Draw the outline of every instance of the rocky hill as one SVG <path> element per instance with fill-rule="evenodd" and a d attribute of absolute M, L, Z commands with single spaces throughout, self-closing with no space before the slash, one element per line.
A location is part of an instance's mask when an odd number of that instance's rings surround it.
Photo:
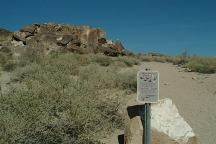
<path fill-rule="evenodd" d="M 33 25 L 25 27 L 16 32 L 10 32 L 4 29 L 0 29 L 0 48 L 6 46 L 13 46 L 17 47 L 17 46 L 29 48 L 29 47 L 42 50 L 46 54 L 53 52 L 64 52 L 85 53 L 103 53 L 109 56 L 128 55 L 128 51 L 124 47 L 120 41 L 114 42 L 106 39 L 106 33 L 102 30 L 97 28 L 93 28 L 86 26 L 76 26 L 57 24 L 33 24 Z"/>

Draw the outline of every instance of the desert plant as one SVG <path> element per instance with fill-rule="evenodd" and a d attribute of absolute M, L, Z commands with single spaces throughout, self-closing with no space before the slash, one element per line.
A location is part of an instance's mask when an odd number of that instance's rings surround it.
<path fill-rule="evenodd" d="M 7 57 L 4 53 L 0 52 L 0 66 L 6 65 L 5 64 L 7 61 Z"/>
<path fill-rule="evenodd" d="M 110 57 L 103 55 L 96 55 L 95 54 L 94 61 L 102 66 L 108 66 L 112 63 L 113 63 L 112 59 Z"/>
<path fill-rule="evenodd" d="M 118 76 L 118 82 L 119 80 L 118 87 L 120 87 L 121 89 L 130 90 L 132 92 L 136 92 L 137 90 L 137 86 L 136 73 L 128 72 L 126 73 L 119 73 Z"/>
<path fill-rule="evenodd" d="M 3 69 L 3 70 L 11 72 L 11 71 L 15 70 L 16 66 L 17 68 L 17 63 L 13 60 L 9 60 L 4 64 Z"/>
<path fill-rule="evenodd" d="M 117 81 L 117 72 L 114 68 L 102 67 L 98 64 L 94 64 L 79 66 L 80 55 L 59 55 L 55 56 L 48 56 L 42 61 L 35 61 L 22 67 L 18 67 L 14 72 L 14 80 L 19 81 L 19 85 L 11 88 L 8 93 L 3 94 L 0 98 L 0 114 L 2 115 L 0 118 L 0 143 L 37 143 L 41 144 L 48 143 L 52 144 L 63 143 L 85 144 L 96 143 L 100 144 L 97 138 L 110 132 L 114 129 L 122 126 L 122 119 L 118 113 L 119 101 L 119 96 L 108 93 L 101 93 L 102 90 L 109 89 L 116 89 L 117 86 L 120 86 L 121 81 Z"/>
<path fill-rule="evenodd" d="M 126 66 L 131 67 L 134 65 L 139 65 L 140 64 L 139 60 L 133 57 L 127 56 L 123 56 L 121 57 L 117 57 L 116 61 L 118 61 L 123 62 Z"/>
<path fill-rule="evenodd" d="M 190 58 L 187 53 L 187 50 L 184 50 L 181 55 L 178 56 L 173 59 L 173 64 L 176 65 L 182 65 L 186 64 L 189 60 Z"/>
<path fill-rule="evenodd" d="M 191 71 L 203 73 L 215 73 L 216 71 L 216 58 L 212 58 L 198 57 L 194 57 L 190 59 L 187 64 L 183 65 L 186 67 L 190 69 Z"/>

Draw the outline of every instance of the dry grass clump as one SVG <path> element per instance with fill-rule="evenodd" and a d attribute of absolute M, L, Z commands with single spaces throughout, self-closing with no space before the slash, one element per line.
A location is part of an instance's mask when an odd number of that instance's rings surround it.
<path fill-rule="evenodd" d="M 190 69 L 191 71 L 203 73 L 215 73 L 216 71 L 216 58 L 199 57 L 198 57 L 192 57 L 184 66 Z"/>
<path fill-rule="evenodd" d="M 189 60 L 190 58 L 189 57 L 185 57 L 177 56 L 178 57 L 174 57 L 172 63 L 175 65 L 179 65 L 180 66 L 186 64 Z"/>
<path fill-rule="evenodd" d="M 12 53 L 11 48 L 7 47 L 4 47 L 4 46 L 0 48 L 0 69 L 7 71 L 11 71 L 15 69 L 14 64 L 13 66 L 14 61 L 12 60 L 13 56 Z"/>
<path fill-rule="evenodd" d="M 173 60 L 173 58 L 169 56 L 161 55 L 152 55 L 144 54 L 140 54 L 136 56 L 136 58 L 144 62 L 152 62 L 152 61 L 165 63 L 166 62 L 172 62 Z"/>
<path fill-rule="evenodd" d="M 134 65 L 139 65 L 140 63 L 140 62 L 137 58 L 130 56 L 122 56 L 124 57 L 119 57 L 115 58 L 115 62 L 119 64 L 121 65 L 119 66 L 126 67 L 124 66 L 128 67 L 132 67 Z"/>

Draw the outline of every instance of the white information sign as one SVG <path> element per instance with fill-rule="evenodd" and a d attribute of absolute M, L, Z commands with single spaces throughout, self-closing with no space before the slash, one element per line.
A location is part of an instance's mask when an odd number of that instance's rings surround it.
<path fill-rule="evenodd" d="M 137 101 L 140 103 L 157 103 L 159 99 L 159 73 L 156 71 L 150 71 L 142 70 L 137 73 Z"/>

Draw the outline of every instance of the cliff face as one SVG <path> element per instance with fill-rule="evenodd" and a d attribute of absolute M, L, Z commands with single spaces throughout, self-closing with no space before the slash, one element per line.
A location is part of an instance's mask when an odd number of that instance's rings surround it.
<path fill-rule="evenodd" d="M 112 41 L 107 40 L 105 36 L 106 36 L 105 32 L 99 29 L 95 28 L 91 28 L 87 26 L 72 26 L 57 24 L 33 24 L 35 25 L 28 26 L 23 28 L 17 32 L 12 33 L 8 32 L 8 39 L 6 40 L 11 40 L 11 43 L 15 46 L 24 46 L 39 49 L 43 51 L 47 54 L 54 51 L 57 52 L 64 52 L 85 53 L 103 53 L 106 55 L 110 56 L 127 55 L 128 53 L 127 51 L 120 42 L 113 43 Z M 0 35 L 4 35 L 3 34 L 0 30 Z M 6 36 L 0 36 L 1 38 Z"/>

